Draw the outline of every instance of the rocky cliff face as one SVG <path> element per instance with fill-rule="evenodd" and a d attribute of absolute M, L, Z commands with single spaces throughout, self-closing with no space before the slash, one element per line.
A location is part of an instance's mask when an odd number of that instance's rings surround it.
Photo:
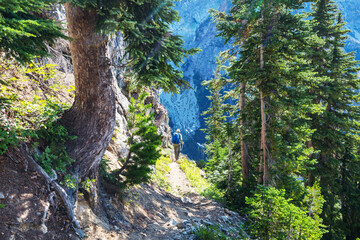
<path fill-rule="evenodd" d="M 116 96 L 116 122 L 114 134 L 108 149 L 105 154 L 107 158 L 110 158 L 114 164 L 114 168 L 119 168 L 117 159 L 126 157 L 128 153 L 129 149 L 127 141 L 129 134 L 127 127 L 127 114 L 129 107 L 129 97 L 126 90 L 125 77 L 125 71 L 124 64 L 126 63 L 125 48 L 126 44 L 123 39 L 123 37 L 120 32 L 119 34 L 112 37 L 108 40 L 107 55 L 111 62 L 111 68 Z M 61 39 L 56 42 L 55 46 L 49 47 L 50 53 L 54 56 L 43 60 L 49 63 L 56 64 L 59 70 L 63 72 L 65 77 L 64 81 L 74 86 L 74 79 L 70 53 L 69 41 Z M 155 124 L 158 128 L 158 132 L 162 137 L 164 147 L 170 145 L 171 139 L 171 134 L 169 126 L 169 121 L 168 112 L 164 106 L 160 103 L 160 92 L 156 91 L 151 91 L 149 88 L 148 92 L 150 93 L 149 101 L 154 105 L 151 111 L 155 113 Z M 50 17 L 66 23 L 65 9 L 62 5 L 57 5 L 49 13 Z"/>
<path fill-rule="evenodd" d="M 336 0 L 343 14 L 344 14 L 345 20 L 347 23 L 346 28 L 350 29 L 352 31 L 348 34 L 349 38 L 346 42 L 345 51 L 350 52 L 354 51 L 357 60 L 360 60 L 360 5 L 360 1 L 358 0 Z"/>
<path fill-rule="evenodd" d="M 216 66 L 216 57 L 219 52 L 226 50 L 230 46 L 224 46 L 222 39 L 216 36 L 217 32 L 215 26 L 210 17 L 208 11 L 209 8 L 225 11 L 231 7 L 231 1 L 227 0 L 184 0 L 176 4 L 176 8 L 182 18 L 180 22 L 173 25 L 173 30 L 178 34 L 183 36 L 187 47 L 200 47 L 202 52 L 185 60 L 181 68 L 184 73 L 184 78 L 189 81 L 193 89 L 184 91 L 180 95 L 162 94 L 161 100 L 169 112 L 170 120 L 170 124 L 173 129 L 181 128 L 185 142 L 185 144 L 183 152 L 188 155 L 193 159 L 204 159 L 203 146 L 205 141 L 205 137 L 201 129 L 205 128 L 205 123 L 201 113 L 208 108 L 209 103 L 206 97 L 208 93 L 202 85 L 201 87 L 201 82 L 206 79 L 211 79 Z M 347 27 L 352 30 L 346 43 L 346 51 L 356 51 L 356 57 L 360 61 L 360 17 L 359 13 L 360 5 L 360 0 L 337 0 L 338 3 L 348 23 Z"/>
<path fill-rule="evenodd" d="M 112 64 L 111 68 L 114 82 L 115 82 L 117 104 L 116 115 L 116 125 L 112 140 L 106 153 L 106 156 L 114 161 L 115 163 L 118 158 L 126 158 L 129 150 L 128 141 L 129 133 L 127 130 L 127 120 L 126 118 L 129 107 L 129 97 L 126 91 L 125 74 L 125 68 L 123 67 L 126 62 L 125 49 L 126 43 L 123 41 L 123 37 L 120 33 L 111 39 L 108 44 L 108 52 L 107 54 Z M 147 100 L 147 103 L 152 103 L 153 105 L 151 112 L 155 113 L 155 125 L 157 126 L 158 132 L 162 137 L 164 147 L 170 144 L 171 135 L 169 125 L 169 121 L 168 112 L 164 106 L 160 103 L 159 92 L 148 89 L 150 95 Z"/>

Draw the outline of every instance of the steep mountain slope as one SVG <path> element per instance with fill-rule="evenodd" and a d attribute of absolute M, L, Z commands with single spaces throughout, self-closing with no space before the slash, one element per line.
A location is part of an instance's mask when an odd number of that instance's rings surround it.
<path fill-rule="evenodd" d="M 194 159 L 204 159 L 204 154 L 202 145 L 205 141 L 205 137 L 201 129 L 205 128 L 204 118 L 200 114 L 209 107 L 209 103 L 206 97 L 209 94 L 201 84 L 203 80 L 211 78 L 215 69 L 216 54 L 229 48 L 224 46 L 221 38 L 215 37 L 217 33 L 215 26 L 210 17 L 208 11 L 209 8 L 225 11 L 231 7 L 231 1 L 223 0 L 208 1 L 204 0 L 184 0 L 176 4 L 176 10 L 179 11 L 182 20 L 173 26 L 174 31 L 180 35 L 183 35 L 188 47 L 200 47 L 203 51 L 196 55 L 187 59 L 181 67 L 184 72 L 185 79 L 189 81 L 194 89 L 187 90 L 178 95 L 163 94 L 161 97 L 162 102 L 169 111 L 170 125 L 174 128 L 181 128 L 184 136 L 185 144 L 183 152 Z M 352 31 L 349 35 L 349 39 L 346 42 L 346 51 L 355 51 L 357 59 L 360 60 L 360 0 L 336 0 L 343 12 L 347 22 L 347 27 Z"/>
<path fill-rule="evenodd" d="M 229 236 L 237 236 L 239 228 L 245 220 L 236 213 L 225 208 L 220 204 L 212 200 L 207 199 L 196 193 L 191 186 L 177 163 L 172 163 L 170 171 L 167 176 L 176 193 L 170 193 L 162 189 L 155 184 L 142 184 L 124 191 L 115 193 L 102 193 L 104 207 L 109 208 L 105 215 L 95 215 L 90 204 L 83 195 L 78 196 L 78 202 L 76 206 L 76 215 L 82 230 L 73 231 L 60 199 L 45 183 L 44 179 L 35 172 L 32 164 L 18 160 L 21 153 L 17 155 L 12 155 L 11 159 L 6 156 L 0 156 L 0 219 L 0 239 L 29 240 L 35 239 L 73 240 L 83 239 L 96 240 L 100 239 L 115 240 L 132 240 L 136 239 L 157 240 L 167 239 L 172 240 L 195 239 L 193 232 L 198 226 L 219 226 L 220 230 Z M 86 238 L 79 238 L 83 233 Z"/>
<path fill-rule="evenodd" d="M 77 239 L 85 234 L 92 239 L 189 239 L 194 226 L 218 223 L 224 227 L 224 231 L 228 231 L 233 224 L 241 225 L 239 215 L 226 209 L 219 204 L 194 193 L 187 198 L 181 198 L 184 192 L 192 192 L 191 187 L 187 183 L 187 189 L 178 188 L 177 196 L 165 191 L 155 185 L 144 184 L 123 193 L 116 189 L 116 193 L 101 191 L 102 206 L 105 210 L 102 214 L 94 215 L 93 208 L 85 196 L 78 195 L 79 200 L 74 209 L 76 216 L 80 223 L 81 229 L 74 230 L 61 198 L 52 185 L 44 176 L 38 173 L 38 166 L 35 162 L 33 156 L 40 152 L 34 144 L 29 143 L 11 149 L 5 156 L 0 155 L 0 239 Z M 21 69 L 9 71 L 10 66 L 16 65 L 9 62 L 9 66 L 1 64 L 0 72 L 2 76 L 13 80 L 14 86 L 2 88 L 1 90 L 23 92 L 14 105 L 21 103 L 29 107 L 25 109 L 18 108 L 25 111 L 24 116 L 39 116 L 31 101 L 45 101 L 46 97 L 45 93 L 55 94 L 51 87 L 57 88 L 64 85 L 73 85 L 73 77 L 71 63 L 68 58 L 68 42 L 63 40 L 51 49 L 56 57 L 49 59 L 42 59 L 42 61 L 58 64 L 56 72 L 60 74 L 58 78 L 63 81 L 58 83 L 51 77 L 45 81 L 41 78 L 32 80 L 32 72 Z M 117 90 L 117 122 L 116 129 L 106 155 L 112 162 L 114 168 L 119 168 L 118 158 L 126 156 L 129 148 L 127 141 L 129 134 L 126 127 L 127 123 L 126 117 L 129 105 L 128 96 L 124 86 L 123 74 L 121 70 L 113 68 Z M 147 100 L 153 103 L 154 107 L 152 110 L 155 114 L 155 122 L 162 137 L 164 149 L 170 141 L 167 111 L 160 103 L 158 95 L 154 92 Z M 123 42 L 120 35 L 109 43 L 109 54 L 113 61 L 113 65 L 117 64 L 123 53 Z M 0 109 L 0 121 L 5 119 L 9 124 L 16 123 L 15 115 L 9 110 Z M 184 175 L 176 176 L 182 172 L 175 162 L 172 173 L 173 185 L 181 186 L 177 181 L 185 182 Z M 59 93 L 60 101 L 71 104 L 73 87 L 70 92 L 64 91 L 66 99 Z M 58 14 L 57 18 L 61 19 L 62 12 L 61 8 L 54 15 Z M 25 120 L 35 124 L 31 121 L 33 117 Z"/>
<path fill-rule="evenodd" d="M 176 10 L 179 11 L 182 20 L 173 26 L 174 31 L 178 34 L 183 36 L 186 43 L 186 47 L 200 47 L 202 51 L 194 56 L 187 58 L 181 68 L 184 73 L 184 78 L 189 81 L 193 89 L 184 91 L 179 95 L 164 94 L 160 97 L 162 102 L 169 112 L 170 124 L 174 129 L 181 128 L 185 142 L 183 152 L 195 159 L 200 159 L 204 158 L 203 147 L 202 145 L 205 141 L 205 136 L 201 130 L 205 126 L 201 113 L 208 108 L 207 91 L 200 83 L 206 79 L 210 79 L 216 66 L 216 55 L 227 48 L 221 38 L 214 38 L 217 33 L 216 26 L 213 22 L 207 10 L 211 8 L 226 11 L 231 6 L 229 0 L 217 0 L 213 1 L 201 0 L 185 0 L 176 4 Z"/>
<path fill-rule="evenodd" d="M 345 50 L 349 52 L 354 51 L 355 51 L 356 59 L 360 61 L 360 24 L 359 26 L 360 20 L 360 1 L 356 0 L 339 0 L 335 1 L 337 2 L 345 17 L 345 21 L 347 22 L 347 26 L 346 27 L 352 31 L 349 34 L 349 38 L 346 42 Z"/>

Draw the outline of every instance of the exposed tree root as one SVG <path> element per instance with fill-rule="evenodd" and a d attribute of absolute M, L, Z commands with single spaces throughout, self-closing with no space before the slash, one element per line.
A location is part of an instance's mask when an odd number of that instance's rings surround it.
<path fill-rule="evenodd" d="M 25 143 L 21 143 L 19 147 L 10 149 L 7 154 L 10 159 L 14 159 L 22 161 L 22 162 L 27 170 L 27 166 L 31 167 L 34 170 L 41 176 L 45 179 L 46 183 L 55 191 L 62 201 L 65 207 L 67 215 L 70 220 L 75 231 L 81 238 L 83 234 L 82 235 L 81 227 L 79 223 L 75 217 L 73 209 L 74 209 L 74 205 L 71 202 L 69 197 L 63 188 L 56 182 L 56 178 L 51 178 L 44 170 L 31 156 L 29 149 Z M 45 208 L 44 213 L 42 219 L 42 225 L 44 222 L 49 208 L 49 204 Z M 49 203 L 53 202 L 52 198 L 54 197 L 51 193 L 49 197 Z"/>

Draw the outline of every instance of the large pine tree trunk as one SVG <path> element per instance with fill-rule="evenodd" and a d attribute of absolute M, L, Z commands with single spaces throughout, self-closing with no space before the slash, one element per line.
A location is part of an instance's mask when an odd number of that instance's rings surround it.
<path fill-rule="evenodd" d="M 343 193 L 340 197 L 341 203 L 341 212 L 343 223 L 347 226 L 351 226 L 351 220 L 348 207 L 347 200 L 344 195 Z M 341 187 L 343 192 L 346 192 L 347 187 L 348 188 L 346 179 L 346 173 L 347 163 L 345 158 L 343 158 L 342 161 L 341 168 L 340 166 L 341 172 Z M 355 239 L 348 236 L 349 234 L 348 232 L 346 235 L 346 240 L 351 239 Z"/>
<path fill-rule="evenodd" d="M 305 182 L 305 186 L 312 186 L 313 184 L 313 177 L 311 172 L 309 170 L 307 173 L 307 181 Z M 311 140 L 306 142 L 306 146 L 308 149 L 313 147 L 313 144 Z M 310 154 L 309 157 L 310 160 L 313 156 L 313 154 Z"/>
<path fill-rule="evenodd" d="M 240 121 L 241 127 L 240 133 L 241 145 L 241 151 L 242 171 L 243 185 L 245 188 L 246 184 L 246 181 L 249 175 L 249 169 L 248 152 L 247 145 L 244 139 L 245 122 L 242 116 Z M 242 115 L 245 108 L 246 99 L 245 101 L 246 84 L 245 83 L 241 83 L 240 88 L 240 111 Z"/>
<path fill-rule="evenodd" d="M 266 136 L 266 123 L 265 100 L 263 92 L 263 90 L 260 90 L 261 111 L 261 130 L 260 149 L 261 153 L 260 154 L 260 165 L 259 169 L 261 169 L 262 175 L 262 184 L 266 186 L 269 179 L 268 166 L 267 159 L 267 155 Z"/>
<path fill-rule="evenodd" d="M 266 101 L 270 99 L 264 96 L 264 89 L 263 85 L 264 81 L 261 81 L 259 85 L 260 99 L 260 103 L 261 125 L 260 148 L 260 157 L 259 170 L 260 174 L 258 177 L 258 183 L 260 184 L 267 185 L 269 178 L 269 168 L 267 156 L 267 131 L 266 124 L 267 126 L 266 109 Z M 259 51 L 260 71 L 263 72 L 265 64 L 264 55 L 264 43 L 266 39 L 263 32 L 261 35 L 261 43 Z M 262 3 L 261 18 L 261 22 L 264 23 L 264 3 Z"/>
<path fill-rule="evenodd" d="M 267 158 L 267 153 L 266 136 L 267 132 L 266 125 L 267 123 L 265 107 L 266 109 L 266 102 L 262 85 L 262 82 L 259 87 L 260 89 L 260 101 L 261 123 L 261 127 L 260 148 L 260 158 L 259 171 L 262 175 L 262 179 L 260 174 L 258 179 L 258 183 L 261 183 L 266 186 L 269 180 L 269 174 Z M 261 43 L 260 50 L 260 70 L 263 71 L 264 69 L 264 48 L 262 44 Z"/>
<path fill-rule="evenodd" d="M 67 144 L 67 150 L 71 158 L 76 159 L 72 171 L 72 172 L 83 178 L 92 168 L 97 167 L 111 139 L 115 123 L 115 97 L 110 68 L 110 61 L 106 56 L 107 36 L 96 32 L 96 27 L 98 16 L 95 10 L 86 10 L 66 2 L 65 7 L 68 24 L 69 36 L 72 38 L 70 47 L 74 71 L 76 92 L 74 104 L 71 109 L 64 114 L 62 121 L 65 126 L 71 130 L 71 133 L 79 137 L 77 139 Z"/>
<path fill-rule="evenodd" d="M 228 142 L 229 159 L 229 161 L 228 176 L 228 180 L 227 193 L 230 197 L 230 193 L 232 188 L 232 171 L 233 163 L 231 147 L 231 141 L 229 137 Z"/>

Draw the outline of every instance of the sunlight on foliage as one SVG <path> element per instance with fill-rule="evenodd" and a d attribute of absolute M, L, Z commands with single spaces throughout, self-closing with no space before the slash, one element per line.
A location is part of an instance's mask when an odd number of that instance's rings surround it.
<path fill-rule="evenodd" d="M 201 175 L 200 168 L 196 167 L 196 163 L 193 163 L 184 158 L 180 158 L 179 161 L 181 169 L 183 170 L 186 176 L 189 180 L 191 185 L 195 188 L 195 191 L 204 196 L 210 198 L 217 200 L 221 202 L 222 202 L 224 194 L 224 191 L 222 191 L 218 189 L 206 179 Z"/>
<path fill-rule="evenodd" d="M 66 172 L 66 166 L 75 161 L 68 156 L 64 146 L 66 141 L 75 139 L 77 137 L 69 135 L 67 129 L 57 123 L 56 122 L 64 111 L 70 107 L 69 103 L 75 87 L 62 85 L 60 79 L 61 73 L 56 69 L 56 65 L 49 64 L 43 65 L 32 62 L 25 66 L 21 66 L 10 60 L 4 60 L 0 59 L 0 77 L 1 81 L 0 90 L 0 99 L 6 99 L 5 103 L 2 100 L 0 110 L 4 113 L 0 115 L 0 154 L 4 154 L 9 148 L 15 146 L 20 141 L 31 139 L 40 141 L 32 143 L 34 148 L 39 148 L 40 152 L 33 155 L 48 174 L 52 173 L 52 169 L 62 172 Z M 41 146 L 40 142 L 45 145 Z"/>
<path fill-rule="evenodd" d="M 322 235 L 327 232 L 318 215 L 321 211 L 323 203 L 322 197 L 318 198 L 314 192 L 314 190 L 309 189 L 309 198 L 306 199 L 310 209 L 302 209 L 293 204 L 290 199 L 285 199 L 285 190 L 280 190 L 270 187 L 259 186 L 258 192 L 252 198 L 246 198 L 247 204 L 251 207 L 250 216 L 253 221 L 251 225 L 251 233 L 254 238 L 265 239 L 321 239 Z"/>
<path fill-rule="evenodd" d="M 225 234 L 221 225 L 220 224 L 216 224 L 214 225 L 202 225 L 195 227 L 195 228 L 192 232 L 195 236 L 197 240 L 233 240 L 248 239 L 244 230 L 242 226 L 233 227 Z"/>
<path fill-rule="evenodd" d="M 170 167 L 171 160 L 169 156 L 167 155 L 163 155 L 157 160 L 155 165 L 156 169 L 154 173 L 152 175 L 152 181 L 153 181 L 159 185 L 162 188 L 169 192 L 173 191 L 172 190 L 172 187 L 166 175 L 170 172 L 171 168 Z"/>
<path fill-rule="evenodd" d="M 85 181 L 83 181 L 81 185 L 82 185 L 82 188 L 86 191 L 90 193 L 91 192 L 90 189 L 92 183 L 93 185 L 96 181 L 96 179 L 90 179 L 88 176 Z"/>
<path fill-rule="evenodd" d="M 64 179 L 61 183 L 62 185 L 67 187 L 71 189 L 76 189 L 77 187 L 78 180 L 74 178 L 72 178 L 70 174 L 66 174 L 68 175 L 65 175 Z"/>
<path fill-rule="evenodd" d="M 154 122 L 154 113 L 151 113 L 152 103 L 146 104 L 146 100 L 149 95 L 147 92 L 143 91 L 138 93 L 137 99 L 131 97 L 129 108 L 127 115 L 127 129 L 130 134 L 128 138 L 129 152 L 125 159 L 119 159 L 122 165 L 120 169 L 116 170 L 112 174 L 117 177 L 119 181 L 123 181 L 124 185 L 134 185 L 150 181 L 152 171 L 151 166 L 155 165 L 156 161 L 160 156 L 161 137 L 157 132 L 157 128 Z"/>

